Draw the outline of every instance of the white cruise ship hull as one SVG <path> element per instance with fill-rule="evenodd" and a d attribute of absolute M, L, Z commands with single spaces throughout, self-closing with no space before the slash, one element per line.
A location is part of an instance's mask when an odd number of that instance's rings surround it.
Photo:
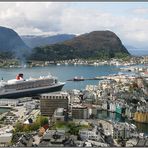
<path fill-rule="evenodd" d="M 66 83 L 60 83 L 61 82 L 54 84 L 55 85 L 41 87 L 33 88 L 26 89 L 13 91 L 0 93 L 0 98 L 18 98 L 25 97 L 29 97 L 44 93 L 47 93 L 59 91 L 62 89 L 65 84 Z"/>

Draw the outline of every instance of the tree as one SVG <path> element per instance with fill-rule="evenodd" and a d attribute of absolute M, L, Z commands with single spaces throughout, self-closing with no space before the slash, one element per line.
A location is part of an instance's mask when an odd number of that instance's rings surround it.
<path fill-rule="evenodd" d="M 25 132 L 29 132 L 30 130 L 30 125 L 24 125 L 23 130 Z"/>
<path fill-rule="evenodd" d="M 36 121 L 38 125 L 39 124 L 41 126 L 48 124 L 49 124 L 48 119 L 48 118 L 43 116 L 39 116 Z"/>
<path fill-rule="evenodd" d="M 17 122 L 15 126 L 15 131 L 18 132 L 22 132 L 23 130 L 23 124 L 19 122 Z"/>
<path fill-rule="evenodd" d="M 34 122 L 33 124 L 32 122 L 30 129 L 31 131 L 35 131 L 39 129 L 40 126 L 41 125 L 36 122 Z"/>

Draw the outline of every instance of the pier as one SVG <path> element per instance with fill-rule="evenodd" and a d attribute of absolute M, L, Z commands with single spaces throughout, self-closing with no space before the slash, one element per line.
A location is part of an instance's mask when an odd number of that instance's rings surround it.
<path fill-rule="evenodd" d="M 98 76 L 93 78 L 89 78 L 77 79 L 77 80 L 74 78 L 66 80 L 68 81 L 79 81 L 92 80 L 102 80 L 107 79 L 107 76 Z"/>

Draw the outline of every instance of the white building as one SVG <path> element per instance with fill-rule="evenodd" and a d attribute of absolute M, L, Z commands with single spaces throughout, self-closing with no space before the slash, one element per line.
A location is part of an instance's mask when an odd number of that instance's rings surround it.
<path fill-rule="evenodd" d="M 131 128 L 129 124 L 125 122 L 126 123 L 118 123 L 114 124 L 113 134 L 113 138 L 116 139 L 126 139 L 130 138 L 131 134 Z"/>
<path fill-rule="evenodd" d="M 91 140 L 89 140 L 87 141 L 93 145 L 93 146 L 98 147 L 109 147 L 109 145 L 105 143 L 95 141 Z"/>
<path fill-rule="evenodd" d="M 97 132 L 97 127 L 96 127 L 92 130 L 84 130 L 86 129 L 79 130 L 79 134 L 82 140 L 93 140 L 98 141 L 101 137 L 100 138 L 100 133 Z"/>
<path fill-rule="evenodd" d="M 64 121 L 65 120 L 64 109 L 65 108 L 57 108 L 54 113 L 53 118 L 54 121 Z"/>
<path fill-rule="evenodd" d="M 9 146 L 12 139 L 12 133 L 0 133 L 0 146 Z"/>
<path fill-rule="evenodd" d="M 19 99 L 0 99 L 0 106 L 17 106 L 19 103 Z"/>
<path fill-rule="evenodd" d="M 109 106 L 110 105 L 109 111 L 114 112 L 116 111 L 116 103 L 114 102 L 110 102 Z"/>

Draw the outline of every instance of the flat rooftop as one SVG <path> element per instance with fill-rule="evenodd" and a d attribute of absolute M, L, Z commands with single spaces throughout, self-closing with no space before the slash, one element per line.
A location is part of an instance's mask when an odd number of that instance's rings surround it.
<path fill-rule="evenodd" d="M 43 96 L 55 96 L 64 95 L 68 95 L 68 93 L 63 91 L 57 91 L 59 92 L 54 92 L 48 93 L 40 94 L 41 98 Z"/>

